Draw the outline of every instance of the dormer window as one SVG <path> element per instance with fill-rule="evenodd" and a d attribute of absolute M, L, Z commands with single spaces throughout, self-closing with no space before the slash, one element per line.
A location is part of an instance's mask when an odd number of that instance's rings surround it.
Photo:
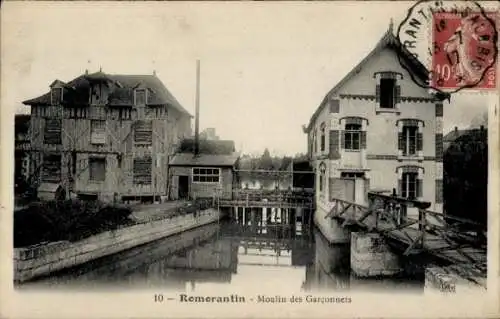
<path fill-rule="evenodd" d="M 134 99 L 134 104 L 137 105 L 143 106 L 146 105 L 147 97 L 147 93 L 146 89 L 137 89 L 135 90 Z"/>
<path fill-rule="evenodd" d="M 63 89 L 60 87 L 55 87 L 51 89 L 51 104 L 54 105 L 60 105 L 62 101 L 63 93 Z"/>
<path fill-rule="evenodd" d="M 396 83 L 396 79 L 388 78 L 384 78 L 380 80 L 380 107 L 383 108 L 395 108 Z"/>
<path fill-rule="evenodd" d="M 400 87 L 397 82 L 398 78 L 402 79 L 402 75 L 400 73 L 387 71 L 388 72 L 380 72 L 373 74 L 377 81 L 376 88 L 376 96 L 377 108 L 386 110 L 397 109 L 400 99 L 401 91 Z"/>

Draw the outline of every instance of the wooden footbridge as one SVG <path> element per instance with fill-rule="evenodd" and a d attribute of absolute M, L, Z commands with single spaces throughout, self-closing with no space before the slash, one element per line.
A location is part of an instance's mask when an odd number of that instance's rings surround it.
<path fill-rule="evenodd" d="M 487 253 L 486 234 L 486 226 L 464 219 L 445 215 L 427 210 L 431 203 L 415 201 L 393 196 L 388 196 L 369 192 L 368 197 L 369 203 L 368 207 L 347 201 L 338 199 L 334 200 L 332 208 L 325 218 L 334 218 L 345 227 L 357 227 L 370 232 L 376 232 L 384 236 L 390 244 L 395 245 L 400 248 L 405 256 L 413 254 L 427 254 L 448 264 L 456 265 L 471 270 L 484 276 L 486 272 Z"/>
<path fill-rule="evenodd" d="M 313 209 L 314 205 L 314 193 L 305 191 L 281 190 L 260 190 L 238 189 L 233 189 L 231 199 L 226 199 L 220 198 L 219 203 L 220 207 L 244 207 L 267 208 L 271 208 L 275 207 L 279 208 L 288 209 L 300 208 L 307 209 Z"/>

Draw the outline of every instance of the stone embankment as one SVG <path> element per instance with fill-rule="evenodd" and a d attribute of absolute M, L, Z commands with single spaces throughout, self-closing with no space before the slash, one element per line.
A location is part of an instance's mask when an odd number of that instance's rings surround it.
<path fill-rule="evenodd" d="M 127 227 L 101 233 L 76 242 L 62 241 L 14 249 L 14 281 L 18 283 L 74 266 L 102 257 L 113 254 L 163 238 L 218 221 L 220 217 L 220 211 L 211 208 L 199 212 L 146 222 Z"/>

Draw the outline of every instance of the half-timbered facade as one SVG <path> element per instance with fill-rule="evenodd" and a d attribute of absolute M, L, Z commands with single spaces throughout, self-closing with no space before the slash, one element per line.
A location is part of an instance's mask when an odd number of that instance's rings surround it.
<path fill-rule="evenodd" d="M 29 149 L 29 130 L 30 118 L 29 114 L 15 114 L 15 156 L 14 169 L 15 193 L 26 191 L 29 184 L 29 166 L 30 162 Z"/>
<path fill-rule="evenodd" d="M 38 184 L 58 184 L 82 197 L 87 196 L 108 201 L 120 199 L 124 197 L 153 197 L 167 194 L 168 185 L 168 161 L 181 139 L 191 135 L 191 116 L 179 103 L 167 89 L 156 75 L 114 75 L 98 72 L 91 74 L 85 74 L 67 83 L 57 80 L 50 85 L 50 92 L 41 96 L 22 103 L 31 106 L 30 134 L 31 172 Z"/>
<path fill-rule="evenodd" d="M 308 136 L 308 149 L 309 157 L 316 174 L 316 199 L 318 210 L 324 213 L 329 209 L 332 198 L 342 199 L 362 204 L 367 204 L 367 190 L 375 191 L 430 202 L 430 209 L 438 212 L 442 212 L 443 158 L 443 136 L 442 131 L 443 109 L 443 96 L 434 94 L 413 82 L 413 77 L 425 81 L 429 74 L 424 66 L 403 47 L 394 35 L 391 26 L 372 52 L 364 59 L 328 93 L 303 130 Z"/>

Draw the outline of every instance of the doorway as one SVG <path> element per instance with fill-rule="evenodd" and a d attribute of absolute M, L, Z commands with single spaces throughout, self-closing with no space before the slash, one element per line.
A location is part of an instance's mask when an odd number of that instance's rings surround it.
<path fill-rule="evenodd" d="M 343 179 L 345 187 L 345 200 L 353 202 L 360 204 L 364 204 L 363 196 L 364 192 L 364 179 L 365 175 L 364 172 L 341 172 L 341 178 Z"/>
<path fill-rule="evenodd" d="M 179 186 L 178 191 L 179 199 L 188 199 L 189 197 L 189 176 L 183 175 L 184 176 L 179 176 Z"/>

